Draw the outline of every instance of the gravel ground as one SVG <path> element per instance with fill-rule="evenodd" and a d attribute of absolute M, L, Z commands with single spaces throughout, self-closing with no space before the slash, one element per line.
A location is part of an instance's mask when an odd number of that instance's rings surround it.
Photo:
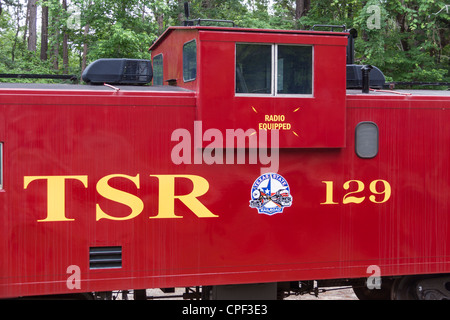
<path fill-rule="evenodd" d="M 307 294 L 299 296 L 290 296 L 284 299 L 287 300 L 358 300 L 358 299 L 354 293 L 352 288 L 347 287 L 343 289 L 336 290 L 336 288 L 320 288 L 325 290 L 325 292 L 319 293 L 318 297 L 317 297 L 313 295 L 309 295 Z"/>
<path fill-rule="evenodd" d="M 312 295 L 306 294 L 297 296 L 293 295 L 284 299 L 287 300 L 358 300 L 356 296 L 351 288 L 346 287 L 338 290 L 335 288 L 320 288 L 325 290 L 325 292 L 321 292 L 318 297 Z M 157 297 L 165 296 L 164 300 L 182 300 L 182 297 L 170 297 L 173 296 L 181 296 L 185 292 L 185 288 L 176 288 L 175 293 L 164 294 L 158 289 L 147 289 L 147 297 L 155 297 L 155 299 L 159 299 Z M 133 299 L 133 295 L 130 293 L 128 296 L 129 299 Z M 120 294 L 117 299 L 121 301 L 122 297 Z"/>

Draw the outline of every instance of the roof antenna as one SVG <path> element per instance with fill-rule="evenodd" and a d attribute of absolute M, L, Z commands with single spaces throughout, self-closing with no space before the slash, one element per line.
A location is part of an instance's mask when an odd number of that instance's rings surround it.
<path fill-rule="evenodd" d="M 184 26 L 192 26 L 194 25 L 193 21 L 189 20 L 190 14 L 190 6 L 188 1 L 187 1 L 185 2 L 184 3 L 184 8 L 185 18 L 186 18 L 184 22 L 183 23 Z"/>
<path fill-rule="evenodd" d="M 185 1 L 187 2 L 184 2 L 184 11 L 186 19 L 187 20 L 189 19 L 190 13 L 190 9 L 189 2 Z"/>

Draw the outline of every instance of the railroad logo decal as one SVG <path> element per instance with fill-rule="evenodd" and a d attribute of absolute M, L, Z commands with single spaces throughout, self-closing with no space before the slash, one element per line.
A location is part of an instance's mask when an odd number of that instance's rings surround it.
<path fill-rule="evenodd" d="M 282 213 L 285 207 L 290 207 L 293 201 L 288 183 L 281 175 L 274 173 L 266 173 L 257 178 L 253 184 L 251 191 L 250 208 L 256 208 L 260 214 L 274 215 L 278 213 Z"/>

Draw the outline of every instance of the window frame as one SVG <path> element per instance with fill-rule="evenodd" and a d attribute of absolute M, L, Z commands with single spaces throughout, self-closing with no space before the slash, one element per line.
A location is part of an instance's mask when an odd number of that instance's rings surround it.
<path fill-rule="evenodd" d="M 188 41 L 183 44 L 182 55 L 182 64 L 183 82 L 185 83 L 195 81 L 197 77 L 198 66 L 197 47 L 197 43 L 196 39 L 193 39 Z M 195 43 L 195 50 L 196 68 L 195 77 L 192 79 L 185 79 L 185 75 L 184 62 L 185 61 L 184 56 L 184 50 L 185 46 L 193 42 Z"/>
<path fill-rule="evenodd" d="M 152 61 L 153 71 L 153 85 L 164 85 L 164 57 L 163 53 L 161 53 L 153 57 L 153 63 Z M 161 56 L 162 73 L 162 83 L 160 84 L 155 84 L 154 81 L 155 77 L 154 76 L 155 72 L 154 71 L 154 60 Z"/>
<path fill-rule="evenodd" d="M 371 121 L 361 121 L 356 125 L 355 130 L 355 135 L 354 139 L 355 147 L 354 145 L 355 150 L 355 154 L 361 159 L 372 159 L 376 157 L 379 153 L 379 128 L 377 124 L 375 122 Z M 375 154 L 365 155 L 367 154 L 362 154 L 360 149 L 358 147 L 359 143 L 358 142 L 361 137 L 360 134 L 359 128 L 363 126 L 368 125 L 372 126 L 376 133 L 376 150 Z"/>
<path fill-rule="evenodd" d="M 315 79 L 314 66 L 315 61 L 314 58 L 314 45 L 297 44 L 283 43 L 271 43 L 249 42 L 235 42 L 234 74 L 234 93 L 236 97 L 314 97 L 314 77 Z M 271 45 L 271 93 L 236 93 L 236 84 L 237 50 L 237 45 L 241 44 L 248 45 Z M 311 47 L 311 51 L 312 56 L 311 63 L 311 93 L 304 94 L 292 93 L 294 94 L 284 93 L 278 93 L 278 46 L 294 46 Z"/>
<path fill-rule="evenodd" d="M 274 80 L 275 81 L 274 96 L 283 97 L 290 97 L 294 96 L 307 97 L 313 97 L 314 95 L 314 46 L 312 45 L 294 44 L 290 44 L 286 43 L 288 44 L 275 44 L 275 60 L 274 60 L 276 76 Z M 311 93 L 291 93 L 293 94 L 285 93 L 278 93 L 278 47 L 281 46 L 289 46 L 306 47 L 310 47 L 311 49 Z"/>
<path fill-rule="evenodd" d="M 274 84 L 274 72 L 276 71 L 274 65 L 274 47 L 272 43 L 254 43 L 240 42 L 236 42 L 235 45 L 235 49 L 234 70 L 234 90 L 235 96 L 242 96 L 263 97 L 269 97 L 273 96 L 275 82 Z M 270 93 L 237 93 L 236 90 L 236 86 L 237 74 L 236 70 L 237 66 L 237 45 L 239 44 L 250 45 L 259 45 L 270 46 L 271 48 L 271 83 L 270 87 L 271 91 Z"/>

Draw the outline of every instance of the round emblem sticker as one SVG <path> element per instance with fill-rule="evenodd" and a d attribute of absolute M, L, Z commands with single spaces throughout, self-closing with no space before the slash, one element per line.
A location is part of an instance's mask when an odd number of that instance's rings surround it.
<path fill-rule="evenodd" d="M 253 184 L 251 191 L 250 207 L 258 209 L 258 213 L 272 215 L 283 212 L 283 208 L 292 206 L 292 198 L 289 186 L 287 182 L 281 175 L 274 173 L 266 173 L 257 178 Z"/>

